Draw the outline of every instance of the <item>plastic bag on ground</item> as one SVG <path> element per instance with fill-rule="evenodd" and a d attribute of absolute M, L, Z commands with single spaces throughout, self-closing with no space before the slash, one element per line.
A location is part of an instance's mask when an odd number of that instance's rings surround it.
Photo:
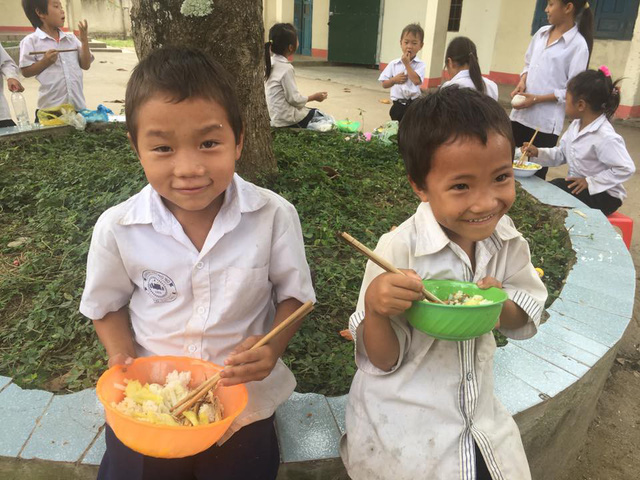
<path fill-rule="evenodd" d="M 307 129 L 321 132 L 325 132 L 330 131 L 335 123 L 335 119 L 331 116 L 324 113 L 318 110 L 316 110 L 313 117 L 307 126 Z"/>
<path fill-rule="evenodd" d="M 374 136 L 378 138 L 382 142 L 386 144 L 397 142 L 397 137 L 399 122 L 394 120 L 386 123 L 374 131 Z"/>
<path fill-rule="evenodd" d="M 63 104 L 58 106 L 44 109 L 39 109 L 37 114 L 40 124 L 44 126 L 70 125 L 79 130 L 84 130 L 86 126 L 86 121 L 83 116 L 76 112 L 74 108 L 71 104 Z"/>
<path fill-rule="evenodd" d="M 84 109 L 78 112 L 84 117 L 87 123 L 108 122 L 109 120 L 109 115 L 113 115 L 113 111 L 101 104 L 99 104 L 97 110 Z"/>

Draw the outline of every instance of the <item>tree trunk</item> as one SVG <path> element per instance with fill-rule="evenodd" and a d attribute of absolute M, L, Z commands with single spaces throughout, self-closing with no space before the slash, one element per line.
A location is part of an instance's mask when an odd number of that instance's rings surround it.
<path fill-rule="evenodd" d="M 262 9 L 262 0 L 154 0 L 133 0 L 131 9 L 132 33 L 138 57 L 142 58 L 155 48 L 168 45 L 188 46 L 205 51 L 222 64 L 235 80 L 236 90 L 243 116 L 245 136 L 243 153 L 238 164 L 238 172 L 251 180 L 258 173 L 276 171 L 276 161 L 272 151 L 269 117 L 264 92 L 264 31 Z"/>

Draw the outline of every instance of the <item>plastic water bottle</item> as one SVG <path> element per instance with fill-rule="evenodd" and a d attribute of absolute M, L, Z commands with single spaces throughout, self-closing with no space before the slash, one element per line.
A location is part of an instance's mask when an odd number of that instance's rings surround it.
<path fill-rule="evenodd" d="M 11 99 L 15 116 L 17 121 L 17 125 L 20 130 L 26 130 L 30 129 L 30 125 L 29 116 L 25 99 L 23 95 L 19 92 L 12 92 Z"/>

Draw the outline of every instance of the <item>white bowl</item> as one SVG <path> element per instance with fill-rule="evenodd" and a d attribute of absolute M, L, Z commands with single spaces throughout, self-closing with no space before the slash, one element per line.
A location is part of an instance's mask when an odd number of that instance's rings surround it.
<path fill-rule="evenodd" d="M 526 161 L 528 162 L 524 162 L 524 166 L 534 166 L 537 168 L 520 168 L 517 166 L 517 162 L 513 162 L 514 175 L 521 178 L 533 176 L 534 174 L 542 168 L 542 166 L 536 163 Z"/>

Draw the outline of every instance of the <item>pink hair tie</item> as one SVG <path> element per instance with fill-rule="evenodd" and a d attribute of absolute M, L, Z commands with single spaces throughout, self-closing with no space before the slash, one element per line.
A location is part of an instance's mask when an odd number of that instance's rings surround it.
<path fill-rule="evenodd" d="M 603 65 L 599 67 L 599 70 L 607 77 L 611 77 L 611 75 L 610 71 L 607 66 Z"/>

